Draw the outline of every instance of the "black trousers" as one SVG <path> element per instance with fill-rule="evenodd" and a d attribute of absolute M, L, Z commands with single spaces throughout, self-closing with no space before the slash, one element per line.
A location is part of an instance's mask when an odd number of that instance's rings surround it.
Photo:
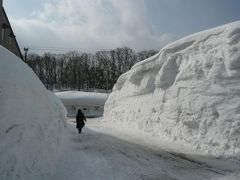
<path fill-rule="evenodd" d="M 82 130 L 82 129 L 85 125 L 85 123 L 80 123 L 82 124 L 77 124 L 76 128 L 78 129 L 79 134 L 81 134 Z"/>
<path fill-rule="evenodd" d="M 79 135 L 80 133 L 81 135 L 82 128 L 78 128 Z"/>

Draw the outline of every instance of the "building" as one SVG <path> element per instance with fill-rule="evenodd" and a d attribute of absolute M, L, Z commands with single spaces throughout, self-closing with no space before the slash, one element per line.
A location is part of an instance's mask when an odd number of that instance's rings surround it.
<path fill-rule="evenodd" d="M 86 92 L 76 91 L 64 91 L 62 92 L 56 92 L 55 95 L 61 100 L 65 107 L 67 111 L 67 116 L 70 117 L 75 117 L 77 113 L 78 109 L 81 109 L 85 116 L 88 117 L 95 117 L 102 116 L 104 111 L 104 106 L 107 99 L 107 94 L 103 93 Z"/>
<path fill-rule="evenodd" d="M 4 47 L 16 55 L 20 58 L 23 59 L 23 57 L 22 55 L 19 47 L 15 36 L 9 21 L 5 11 L 3 7 L 3 0 L 0 0 L 0 45 Z"/>

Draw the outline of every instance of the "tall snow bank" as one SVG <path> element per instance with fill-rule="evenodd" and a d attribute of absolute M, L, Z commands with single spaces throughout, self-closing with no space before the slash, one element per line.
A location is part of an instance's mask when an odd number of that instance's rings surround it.
<path fill-rule="evenodd" d="M 54 163 L 56 163 L 58 151 L 63 141 L 65 122 L 65 110 L 60 102 L 51 92 L 47 91 L 40 81 L 29 67 L 23 63 L 20 59 L 1 46 L 0 47 L 0 175 L 1 179 L 16 179 L 20 180 L 33 179 L 37 179 L 42 180 L 47 179 L 51 179 L 51 172 L 53 171 Z"/>
<path fill-rule="evenodd" d="M 143 130 L 156 135 L 165 136 L 172 140 L 191 145 L 194 149 L 214 155 L 218 155 L 231 156 L 240 155 L 240 21 L 198 33 L 179 40 L 165 47 L 156 55 L 137 64 L 129 71 L 120 77 L 114 87 L 112 92 L 105 105 L 105 109 L 104 118 L 109 121 L 126 124 L 131 127 Z"/>

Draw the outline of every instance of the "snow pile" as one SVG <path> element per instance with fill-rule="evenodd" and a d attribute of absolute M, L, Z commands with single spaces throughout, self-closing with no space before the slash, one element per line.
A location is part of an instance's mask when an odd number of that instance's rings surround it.
<path fill-rule="evenodd" d="M 1 179 L 20 179 L 24 180 L 29 179 L 50 179 L 57 159 L 58 151 L 64 139 L 65 125 L 65 110 L 62 104 L 51 92 L 47 91 L 40 81 L 29 67 L 28 67 L 17 57 L 1 46 L 0 47 L 0 173 Z"/>
<path fill-rule="evenodd" d="M 240 154 L 240 66 L 240 21 L 198 33 L 192 35 L 177 41 L 165 47 L 156 55 L 137 64 L 129 71 L 120 77 L 114 87 L 112 92 L 105 105 L 104 118 L 108 121 L 125 124 L 131 127 L 138 129 L 157 135 L 163 136 L 175 141 L 190 145 L 196 150 L 214 155 L 235 156 Z"/>

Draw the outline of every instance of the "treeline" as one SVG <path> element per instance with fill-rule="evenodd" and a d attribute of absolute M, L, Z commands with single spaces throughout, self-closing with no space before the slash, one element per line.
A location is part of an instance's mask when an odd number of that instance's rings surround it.
<path fill-rule="evenodd" d="M 112 89 L 118 78 L 122 74 L 130 69 L 135 63 L 143 60 L 157 53 L 157 51 L 153 50 L 148 50 L 135 53 L 131 48 L 125 47 L 123 48 L 119 48 L 107 51 L 99 51 L 93 54 L 89 53 L 83 53 L 71 52 L 63 54 L 56 54 L 46 53 L 43 55 L 29 54 L 26 62 L 34 71 L 46 87 L 46 88 L 51 90 L 56 89 L 66 89 L 79 90 L 90 91 L 96 89 L 103 89 L 108 90 Z"/>

